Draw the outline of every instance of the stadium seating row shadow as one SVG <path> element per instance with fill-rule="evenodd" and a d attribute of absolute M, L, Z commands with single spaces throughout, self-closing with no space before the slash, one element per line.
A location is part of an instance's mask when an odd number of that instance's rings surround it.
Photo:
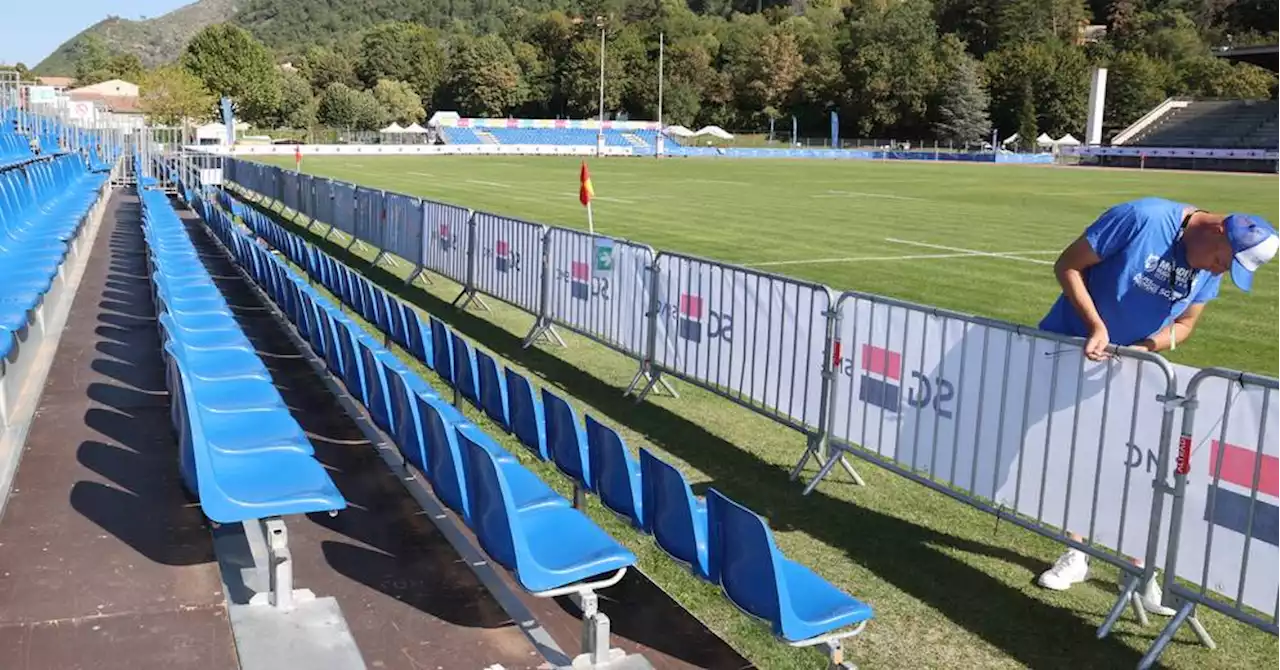
<path fill-rule="evenodd" d="M 433 315 L 424 322 L 418 311 L 224 191 L 219 191 L 218 202 L 257 235 L 383 334 L 451 385 L 456 406 L 465 398 L 541 460 L 550 462 L 573 482 L 575 508 L 581 495 L 594 492 L 607 508 L 653 538 L 660 548 L 699 577 L 721 587 L 728 599 L 742 610 L 769 623 L 774 634 L 792 646 L 825 645 L 833 665 L 844 663 L 841 640 L 861 632 L 872 616 L 872 609 L 778 551 L 766 520 L 712 488 L 704 501 L 695 496 L 680 471 L 643 448 L 634 460 L 620 435 L 589 414 L 581 424 L 573 406 L 548 388 L 536 392 L 529 379 L 468 342 Z M 310 315 L 298 302 L 316 303 L 316 295 L 304 280 L 285 272 L 296 288 L 283 292 L 281 305 L 350 389 L 356 389 L 376 423 L 391 435 L 408 460 L 428 475 L 438 498 L 469 520 L 475 496 L 464 482 L 455 481 L 456 464 L 469 453 L 505 454 L 500 447 L 431 389 L 363 329 L 340 312 Z M 506 475 L 507 514 L 564 504 L 530 473 L 515 475 L 477 463 L 479 480 L 494 471 Z M 495 559 L 524 578 L 519 567 L 502 560 L 512 543 L 505 539 L 484 545 Z M 548 543 L 563 544 L 568 537 L 559 527 L 544 526 Z M 225 229 L 233 225 L 222 210 L 206 206 L 209 216 Z M 333 330 L 341 322 L 355 343 Z M 374 384 L 363 378 L 373 370 Z M 324 339 L 333 333 L 337 346 Z"/>

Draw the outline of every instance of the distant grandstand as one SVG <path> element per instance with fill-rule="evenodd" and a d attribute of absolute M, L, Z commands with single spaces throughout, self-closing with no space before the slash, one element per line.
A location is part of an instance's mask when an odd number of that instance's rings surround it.
<path fill-rule="evenodd" d="M 485 119 L 438 115 L 429 122 L 439 141 L 447 144 L 470 145 L 529 145 L 552 146 L 596 146 L 600 134 L 598 121 L 531 119 Z M 629 121 L 604 121 L 604 133 L 605 147 L 615 147 L 648 150 L 656 149 L 661 126 L 658 122 Z M 664 134 L 664 143 L 668 146 L 683 146 L 669 134 Z"/>
<path fill-rule="evenodd" d="M 1280 128 L 1277 100 L 1270 100 L 1168 98 L 1113 137 L 1110 146 L 1096 149 L 1100 164 L 1109 166 L 1175 169 L 1205 169 L 1229 171 L 1275 172 L 1277 168 L 1278 135 Z M 1277 72 L 1277 45 L 1218 49 L 1213 55 L 1234 61 L 1247 63 Z"/>

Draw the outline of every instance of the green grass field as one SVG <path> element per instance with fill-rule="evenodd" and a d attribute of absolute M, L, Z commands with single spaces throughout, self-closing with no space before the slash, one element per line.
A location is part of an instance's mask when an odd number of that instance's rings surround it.
<path fill-rule="evenodd" d="M 374 252 L 357 246 L 346 255 L 340 233 L 332 232 L 328 250 L 546 385 L 573 396 L 579 408 L 620 429 L 631 448 L 648 447 L 681 468 L 699 492 L 712 485 L 768 518 L 783 551 L 874 606 L 877 618 L 848 647 L 848 657 L 866 668 L 1121 668 L 1134 666 L 1165 620 L 1143 628 L 1127 613 L 1107 640 L 1095 640 L 1094 631 L 1116 596 L 1116 570 L 1095 562 L 1089 582 L 1062 594 L 1035 587 L 1034 579 L 1062 547 L 871 465 L 859 466 L 866 488 L 834 475 L 806 498 L 786 475 L 804 446 L 799 435 L 699 389 L 680 384 L 681 398 L 654 397 L 639 405 L 621 395 L 635 371 L 635 362 L 569 333 L 566 346 L 520 347 L 533 318 L 492 300 L 493 312 L 459 311 L 448 306 L 459 287 L 435 276 L 430 284 L 403 285 L 406 267 L 370 266 Z M 757 266 L 845 289 L 853 288 L 1034 325 L 1057 292 L 1048 261 L 1108 204 L 1155 193 L 1210 209 L 1245 210 L 1278 220 L 1274 177 L 967 165 L 615 159 L 591 161 L 598 230 L 666 248 Z M 585 214 L 576 199 L 578 161 L 562 159 L 307 157 L 308 172 L 548 223 L 585 227 Z M 716 590 L 689 575 L 592 500 L 588 512 L 612 534 L 638 552 L 641 570 L 761 668 L 822 667 L 817 652 L 787 648 L 726 602 Z M 1227 282 L 1195 336 L 1171 358 L 1192 365 L 1222 365 L 1276 374 L 1277 274 L 1274 262 L 1258 279 L 1254 295 L 1245 296 Z M 1199 647 L 1184 627 L 1161 659 L 1170 668 L 1276 667 L 1276 639 L 1207 611 L 1200 616 L 1220 645 L 1215 652 Z M 545 480 L 567 491 L 567 481 L 548 465 L 524 459 Z M 317 225 L 308 238 L 317 242 L 329 233 Z"/>

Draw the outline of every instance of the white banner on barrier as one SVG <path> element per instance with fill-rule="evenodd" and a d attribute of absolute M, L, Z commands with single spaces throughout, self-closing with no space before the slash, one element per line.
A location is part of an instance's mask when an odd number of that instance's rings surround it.
<path fill-rule="evenodd" d="M 798 427 L 819 425 L 826 315 L 831 297 L 823 286 L 674 254 L 660 254 L 657 260 L 659 311 L 654 361 L 663 368 L 704 383 Z"/>
<path fill-rule="evenodd" d="M 497 298 L 535 314 L 539 312 L 543 263 L 543 240 L 546 226 L 477 211 L 473 217 L 474 245 L 473 254 L 474 270 L 473 287 L 480 292 Z"/>
<path fill-rule="evenodd" d="M 1277 523 L 1280 506 L 1280 436 L 1280 400 L 1274 390 L 1268 395 L 1258 386 L 1242 386 L 1224 379 L 1212 378 L 1200 384 L 1187 479 L 1176 575 L 1197 584 L 1203 583 L 1205 554 L 1209 552 L 1208 589 L 1233 600 L 1242 595 L 1244 603 L 1268 617 L 1274 612 L 1280 587 L 1280 552 Z M 1185 385 L 1197 370 L 1177 365 L 1179 380 Z M 1248 566 L 1241 584 L 1241 556 L 1248 556 Z M 1258 486 L 1256 500 L 1252 494 L 1256 474 Z M 1252 536 L 1245 547 L 1250 528 Z"/>
<path fill-rule="evenodd" d="M 850 297 L 843 300 L 833 357 L 840 362 L 830 430 L 834 438 L 860 445 L 903 466 L 1052 526 L 1078 532 L 1109 548 L 1138 558 L 1145 554 L 1151 502 L 1151 481 L 1162 412 L 1134 412 L 1165 389 L 1165 375 L 1153 364 L 1116 358 L 1110 365 L 1084 360 L 1079 348 L 917 310 Z M 1114 513 L 1092 515 L 1095 504 Z"/>
<path fill-rule="evenodd" d="M 461 284 L 466 284 L 471 239 L 470 234 L 471 211 L 464 208 L 423 200 L 422 208 L 421 266 Z"/>
<path fill-rule="evenodd" d="M 423 210 L 421 201 L 410 196 L 392 193 L 386 193 L 385 198 L 387 221 L 384 235 L 386 243 L 384 250 L 407 260 L 416 265 L 422 265 Z"/>
<path fill-rule="evenodd" d="M 547 315 L 554 321 L 594 337 L 607 344 L 638 358 L 645 354 L 648 328 L 645 314 L 648 304 L 648 270 L 654 262 L 654 254 L 651 248 L 611 238 L 560 228 L 551 228 L 547 236 L 548 252 L 551 276 L 548 294 Z"/>
<path fill-rule="evenodd" d="M 331 215 L 332 219 L 330 223 L 339 230 L 354 236 L 355 228 L 355 197 L 356 187 L 348 183 L 334 181 L 330 183 L 333 198 Z"/>

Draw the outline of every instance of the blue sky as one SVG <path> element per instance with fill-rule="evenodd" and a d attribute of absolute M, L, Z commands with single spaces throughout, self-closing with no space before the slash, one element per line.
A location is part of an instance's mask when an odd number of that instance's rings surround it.
<path fill-rule="evenodd" d="M 33 67 L 66 40 L 86 28 L 111 15 L 132 19 L 154 17 L 195 1 L 191 0 L 17 0 L 3 3 L 5 7 L 0 18 L 0 63 L 24 62 L 28 67 Z"/>

